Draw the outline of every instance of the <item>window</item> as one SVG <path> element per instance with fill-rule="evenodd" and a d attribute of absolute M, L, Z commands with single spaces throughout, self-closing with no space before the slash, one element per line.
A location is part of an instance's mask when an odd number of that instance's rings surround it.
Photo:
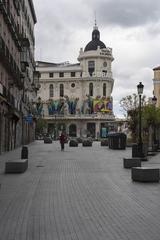
<path fill-rule="evenodd" d="M 49 75 L 50 78 L 53 78 L 53 72 L 50 72 Z"/>
<path fill-rule="evenodd" d="M 60 84 L 60 97 L 63 97 L 64 95 L 64 85 L 62 84 Z"/>
<path fill-rule="evenodd" d="M 107 77 L 107 71 L 104 70 L 102 71 L 103 75 L 101 76 L 106 77 Z"/>
<path fill-rule="evenodd" d="M 103 65 L 105 67 L 107 67 L 107 62 L 104 62 Z"/>
<path fill-rule="evenodd" d="M 71 72 L 71 77 L 75 77 L 75 72 Z"/>
<path fill-rule="evenodd" d="M 106 83 L 104 83 L 103 86 L 103 96 L 107 97 L 106 96 Z"/>
<path fill-rule="evenodd" d="M 95 70 L 95 62 L 93 61 L 88 61 L 88 71 L 90 75 L 91 77 L 92 75 Z"/>
<path fill-rule="evenodd" d="M 69 127 L 69 136 L 72 137 L 76 137 L 77 135 L 77 126 L 75 124 L 71 124 Z"/>
<path fill-rule="evenodd" d="M 93 83 L 90 83 L 89 86 L 89 96 L 93 96 Z"/>
<path fill-rule="evenodd" d="M 53 86 L 54 85 L 50 84 L 49 89 L 49 96 L 51 99 L 54 95 L 53 90 Z"/>
<path fill-rule="evenodd" d="M 72 83 L 71 86 L 73 89 L 75 87 L 75 83 Z"/>
<path fill-rule="evenodd" d="M 60 72 L 59 75 L 59 77 L 64 77 L 64 72 Z"/>

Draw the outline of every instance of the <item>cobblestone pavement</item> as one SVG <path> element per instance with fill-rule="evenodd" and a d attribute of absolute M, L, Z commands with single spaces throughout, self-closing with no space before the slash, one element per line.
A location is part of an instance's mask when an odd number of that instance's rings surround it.
<path fill-rule="evenodd" d="M 70 148 L 67 144 L 64 152 L 60 152 L 60 147 L 58 141 L 51 144 L 44 144 L 41 140 L 29 145 L 29 168 L 24 174 L 4 174 L 4 162 L 12 158 L 20 158 L 20 149 L 4 154 L 0 158 L 0 181 L 1 185 L 0 192 L 0 240 L 160 240 L 160 183 L 144 183 L 132 182 L 131 177 L 131 170 L 123 168 L 123 157 L 131 156 L 131 149 L 123 150 L 111 150 L 106 147 L 101 147 L 99 142 L 94 142 L 93 147 L 84 147 L 80 144 L 78 148 Z M 160 167 L 160 153 L 156 156 L 151 158 L 143 165 L 152 165 Z"/>

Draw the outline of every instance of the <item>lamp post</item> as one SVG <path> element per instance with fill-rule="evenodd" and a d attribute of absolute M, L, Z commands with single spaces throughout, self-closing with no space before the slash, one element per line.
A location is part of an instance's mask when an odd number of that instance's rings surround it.
<path fill-rule="evenodd" d="M 158 99 L 154 96 L 152 99 L 152 102 L 153 106 L 156 106 L 157 100 Z"/>
<path fill-rule="evenodd" d="M 54 133 L 54 137 L 56 141 L 57 139 L 57 119 L 56 121 L 57 115 L 56 114 L 54 115 L 55 119 L 55 123 L 54 130 L 55 128 Z"/>
<path fill-rule="evenodd" d="M 153 148 L 156 146 L 154 146 L 156 143 L 156 130 L 155 125 L 154 123 L 153 130 Z M 154 108 L 154 114 L 156 109 L 157 98 L 154 96 L 152 99 L 152 104 Z"/>
<path fill-rule="evenodd" d="M 138 141 L 138 145 L 139 157 L 143 157 L 143 153 L 142 149 L 143 145 L 141 131 L 142 131 L 141 128 L 141 121 L 142 123 L 141 117 L 142 119 L 141 115 L 142 111 L 141 113 L 141 95 L 143 94 L 143 90 L 144 86 L 141 81 L 137 86 L 137 89 L 139 97 L 139 126 Z"/>

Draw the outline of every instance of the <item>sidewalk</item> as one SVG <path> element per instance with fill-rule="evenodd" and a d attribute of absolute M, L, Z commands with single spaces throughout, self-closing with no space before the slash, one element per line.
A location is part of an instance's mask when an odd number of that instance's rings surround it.
<path fill-rule="evenodd" d="M 140 183 L 132 182 L 131 177 L 131 170 L 123 168 L 123 157 L 131 156 L 131 149 L 123 150 L 111 150 L 106 147 L 101 147 L 99 142 L 94 142 L 93 147 L 84 147 L 80 144 L 78 148 L 70 148 L 67 144 L 64 152 L 60 152 L 60 146 L 58 142 L 54 142 L 51 144 L 44 144 L 42 140 L 29 145 L 29 168 L 24 174 L 4 174 L 4 162 L 12 157 L 15 158 L 20 158 L 21 148 L 15 150 L 0 156 L 0 181 L 1 185 L 0 192 L 0 239 L 5 240 L 160 240 L 160 230 L 159 226 L 160 218 L 160 183 Z M 143 164 L 160 166 L 159 154 Z"/>

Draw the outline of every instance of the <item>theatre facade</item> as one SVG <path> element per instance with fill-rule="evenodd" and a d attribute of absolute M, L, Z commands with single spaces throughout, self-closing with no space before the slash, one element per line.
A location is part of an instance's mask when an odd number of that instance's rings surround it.
<path fill-rule="evenodd" d="M 95 24 L 92 33 L 92 39 L 85 47 L 80 49 L 78 59 L 78 63 L 72 64 L 68 62 L 58 63 L 54 63 L 38 61 L 36 63 L 36 69 L 40 74 L 39 82 L 40 86 L 37 96 L 36 108 L 38 118 L 46 121 L 47 126 L 45 131 L 57 138 L 62 130 L 65 130 L 70 137 L 85 137 L 89 136 L 94 138 L 105 137 L 110 132 L 115 130 L 115 117 L 113 111 L 113 102 L 112 93 L 114 82 L 112 75 L 112 61 L 114 60 L 111 48 L 106 46 L 100 39 L 100 32 Z"/>

